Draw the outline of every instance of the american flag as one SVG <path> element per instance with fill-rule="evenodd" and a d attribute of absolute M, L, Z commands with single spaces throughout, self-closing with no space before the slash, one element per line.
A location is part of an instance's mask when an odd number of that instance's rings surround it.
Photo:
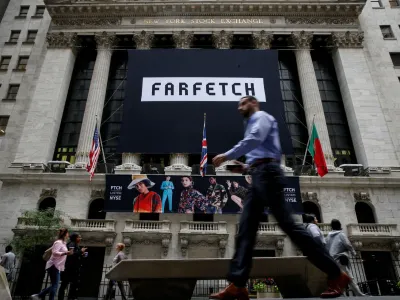
<path fill-rule="evenodd" d="M 90 174 L 90 181 L 91 181 L 94 175 L 95 170 L 99 156 L 100 152 L 100 145 L 99 134 L 98 129 L 96 124 L 94 132 L 94 135 L 91 149 L 89 153 L 89 161 L 87 166 L 87 170 Z"/>
<path fill-rule="evenodd" d="M 202 142 L 202 149 L 200 167 L 200 174 L 203 178 L 205 174 L 206 176 L 207 162 L 207 148 L 206 129 L 206 118 L 204 115 L 203 137 Z"/>

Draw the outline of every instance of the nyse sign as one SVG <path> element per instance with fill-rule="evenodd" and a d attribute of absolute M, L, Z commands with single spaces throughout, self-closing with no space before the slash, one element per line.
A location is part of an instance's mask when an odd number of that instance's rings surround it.
<path fill-rule="evenodd" d="M 197 18 L 193 19 L 185 18 L 145 18 L 143 19 L 137 19 L 136 24 L 141 25 L 139 24 L 148 25 L 167 25 L 165 24 L 172 25 L 200 25 L 202 24 L 207 25 L 211 25 L 213 24 L 218 25 L 222 24 L 229 25 L 250 25 L 270 23 L 266 19 L 254 18 Z"/>

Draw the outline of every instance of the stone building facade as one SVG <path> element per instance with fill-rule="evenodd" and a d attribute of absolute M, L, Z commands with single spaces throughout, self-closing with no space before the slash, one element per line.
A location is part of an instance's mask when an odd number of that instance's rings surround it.
<path fill-rule="evenodd" d="M 169 258 L 232 257 L 239 215 L 214 215 L 208 220 L 196 220 L 197 216 L 178 214 L 163 214 L 151 217 L 137 214 L 101 212 L 105 186 L 104 169 L 100 169 L 90 184 L 85 170 L 96 118 L 101 119 L 103 141 L 113 140 L 118 134 L 120 120 L 113 119 L 123 98 L 123 87 L 126 74 L 127 49 L 178 48 L 253 49 L 258 50 L 279 49 L 281 85 L 286 120 L 292 135 L 296 156 L 284 158 L 282 167 L 288 176 L 299 175 L 304 209 L 317 214 L 324 232 L 330 231 L 328 224 L 333 217 L 341 220 L 360 257 L 368 260 L 368 252 L 388 257 L 388 264 L 398 260 L 400 245 L 399 219 L 400 215 L 400 112 L 397 102 L 400 86 L 399 4 L 395 1 L 312 1 L 293 3 L 265 1 L 238 3 L 233 1 L 213 2 L 134 1 L 10 0 L 0 27 L 1 62 L 0 67 L 0 178 L 2 185 L 0 192 L 0 239 L 3 244 L 15 234 L 21 234 L 31 229 L 21 215 L 22 211 L 50 205 L 66 213 L 71 226 L 82 234 L 86 245 L 97 252 L 98 264 L 111 265 L 114 245 L 122 240 L 127 246 L 128 256 L 132 258 Z M 113 142 L 104 143 L 109 165 L 116 174 L 146 173 L 146 166 L 154 163 L 160 172 L 167 174 L 191 174 L 196 154 L 172 153 L 168 156 L 151 157 L 145 154 L 131 153 L 116 154 Z M 301 254 L 274 222 L 273 216 L 260 225 L 257 247 L 259 255 L 283 256 Z M 307 138 L 314 116 L 330 173 L 322 179 L 299 172 Z M 344 164 L 364 171 L 350 176 L 338 167 Z M 394 280 L 400 280 L 398 265 L 392 264 L 393 274 L 382 274 Z M 216 175 L 230 175 L 223 166 L 215 170 Z M 369 281 L 368 267 L 363 270 L 360 280 Z"/>

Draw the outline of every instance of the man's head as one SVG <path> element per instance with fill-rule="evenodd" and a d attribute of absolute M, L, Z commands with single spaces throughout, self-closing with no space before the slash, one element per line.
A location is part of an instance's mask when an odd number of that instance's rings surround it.
<path fill-rule="evenodd" d="M 259 111 L 259 103 L 257 99 L 255 97 L 251 96 L 245 96 L 241 98 L 238 105 L 238 109 L 241 114 L 246 118 L 249 118 L 254 112 Z"/>
<path fill-rule="evenodd" d="M 332 231 L 333 230 L 342 230 L 342 227 L 340 221 L 336 219 L 332 219 L 331 224 Z"/>
<path fill-rule="evenodd" d="M 236 188 L 238 188 L 239 184 L 237 181 L 233 181 L 233 186 Z"/>
<path fill-rule="evenodd" d="M 141 194 L 147 194 L 149 191 L 145 183 L 146 182 L 138 182 L 135 186 L 136 190 Z"/>
<path fill-rule="evenodd" d="M 13 246 L 9 245 L 7 247 L 6 245 L 5 252 L 7 253 L 12 251 L 12 247 Z"/>
<path fill-rule="evenodd" d="M 212 183 L 212 185 L 216 184 L 216 179 L 214 177 L 210 177 L 209 181 L 211 185 Z"/>
<path fill-rule="evenodd" d="M 169 176 L 167 176 L 166 179 L 166 181 L 170 181 L 171 177 Z"/>
<path fill-rule="evenodd" d="M 79 244 L 81 242 L 82 238 L 80 234 L 75 232 L 70 235 L 70 240 L 75 243 Z"/>
<path fill-rule="evenodd" d="M 308 223 L 317 224 L 318 222 L 318 221 L 315 215 L 313 214 L 305 214 L 303 218 L 304 219 L 304 223 Z"/>

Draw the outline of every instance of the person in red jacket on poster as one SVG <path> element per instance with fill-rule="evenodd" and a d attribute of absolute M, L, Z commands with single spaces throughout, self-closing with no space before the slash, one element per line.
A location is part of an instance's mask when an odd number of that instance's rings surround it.
<path fill-rule="evenodd" d="M 148 179 L 146 175 L 133 175 L 132 178 L 133 181 L 129 184 L 128 189 L 132 189 L 134 188 L 138 191 L 139 195 L 134 198 L 133 205 L 133 212 L 138 213 L 161 213 L 162 209 L 161 201 L 161 197 L 155 192 L 148 189 L 151 188 L 156 184 L 149 179 Z"/>

